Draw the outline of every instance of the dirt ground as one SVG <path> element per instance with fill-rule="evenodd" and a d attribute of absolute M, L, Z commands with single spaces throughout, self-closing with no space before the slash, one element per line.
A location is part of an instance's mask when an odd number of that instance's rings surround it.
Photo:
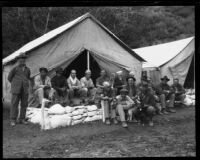
<path fill-rule="evenodd" d="M 19 125 L 13 128 L 9 126 L 8 114 L 8 110 L 4 108 L 3 121 L 3 158 L 49 158 L 58 157 L 62 158 L 73 157 L 153 157 L 157 157 L 192 156 L 192 157 L 196 156 L 195 121 L 195 107 L 177 107 L 177 113 L 161 116 L 156 116 L 154 121 L 155 126 L 153 127 L 139 125 L 135 123 L 129 123 L 127 129 L 121 127 L 121 125 L 114 125 L 108 126 L 99 121 L 88 124 L 80 124 L 73 126 L 46 131 L 40 131 L 39 125 L 35 125 L 31 124 L 27 125 Z"/>

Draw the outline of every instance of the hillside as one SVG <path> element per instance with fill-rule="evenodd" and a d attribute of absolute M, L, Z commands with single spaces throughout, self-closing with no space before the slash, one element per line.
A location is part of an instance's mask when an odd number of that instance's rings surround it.
<path fill-rule="evenodd" d="M 167 42 L 189 37 L 194 35 L 195 30 L 194 13 L 194 6 L 147 6 L 149 7 L 141 6 L 137 6 L 135 7 L 51 7 L 43 7 L 39 8 L 33 7 L 6 7 L 2 8 L 2 29 L 3 51 L 3 58 L 7 56 L 21 47 L 25 44 L 49 31 L 62 25 L 88 12 L 89 12 L 95 17 L 131 48 L 136 48 Z"/>

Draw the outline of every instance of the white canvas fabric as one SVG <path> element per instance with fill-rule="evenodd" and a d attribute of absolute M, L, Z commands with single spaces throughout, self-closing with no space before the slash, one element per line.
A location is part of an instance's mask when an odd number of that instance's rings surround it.
<path fill-rule="evenodd" d="M 179 78 L 179 80 L 180 84 L 184 85 L 185 80 L 195 51 L 195 37 L 191 37 L 189 38 L 188 38 L 172 42 L 157 45 L 146 47 L 135 49 L 132 50 L 136 52 L 136 53 L 146 60 L 148 62 L 144 62 L 142 67 L 144 71 L 147 71 L 148 76 L 150 76 L 150 72 L 155 70 L 159 71 L 156 77 L 159 77 L 168 76 L 170 80 L 168 83 L 171 84 L 173 83 L 173 78 Z M 159 79 L 157 79 L 156 82 L 157 83 Z"/>
<path fill-rule="evenodd" d="M 27 55 L 26 64 L 31 70 L 31 78 L 39 74 L 39 68 L 44 67 L 48 68 L 50 78 L 54 76 L 55 72 L 54 73 L 55 68 L 59 66 L 63 68 L 67 67 L 68 65 L 80 55 L 83 50 L 88 50 L 91 55 L 97 62 L 100 67 L 104 68 L 109 73 L 115 72 L 124 69 L 131 70 L 135 72 L 136 79 L 140 80 L 142 68 L 142 61 L 144 61 L 141 57 L 136 54 L 125 44 L 104 26 L 99 22 L 95 18 L 89 14 L 85 14 L 77 19 L 54 30 L 49 32 L 42 36 L 30 42 L 9 56 L 3 59 L 3 83 L 5 84 L 4 91 L 4 97 L 9 98 L 10 94 L 10 90 L 9 83 L 7 80 L 8 73 L 13 66 L 14 65 L 9 63 L 19 55 L 25 51 Z"/>

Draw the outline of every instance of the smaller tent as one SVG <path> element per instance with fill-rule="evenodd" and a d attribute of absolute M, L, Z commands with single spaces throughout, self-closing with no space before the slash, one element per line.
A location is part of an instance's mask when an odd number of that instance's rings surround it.
<path fill-rule="evenodd" d="M 183 39 L 167 43 L 166 43 L 135 49 L 132 50 L 147 61 L 148 62 L 144 62 L 142 67 L 144 72 L 146 72 L 149 77 L 151 77 L 155 84 L 157 84 L 160 82 L 160 78 L 166 75 L 170 78 L 169 84 L 173 84 L 173 78 L 179 78 L 180 83 L 184 86 L 186 78 L 187 77 L 190 66 L 195 67 L 191 63 L 194 56 L 195 48 L 194 43 L 195 45 L 195 40 L 194 36 L 189 38 Z M 193 81 L 194 83 L 194 78 Z"/>

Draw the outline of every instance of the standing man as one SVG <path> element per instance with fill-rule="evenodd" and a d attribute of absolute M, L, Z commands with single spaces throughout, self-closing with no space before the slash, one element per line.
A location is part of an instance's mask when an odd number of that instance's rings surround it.
<path fill-rule="evenodd" d="M 81 81 L 82 90 L 83 102 L 83 104 L 85 100 L 87 104 L 88 101 L 88 97 L 89 98 L 93 97 L 94 99 L 94 95 L 96 91 L 96 87 L 95 89 L 94 84 L 91 78 L 91 72 L 90 70 L 86 70 L 85 72 L 85 76 L 81 78 L 80 83 Z"/>
<path fill-rule="evenodd" d="M 171 87 L 174 89 L 175 93 L 175 100 L 177 101 L 181 101 L 182 105 L 184 102 L 184 100 L 186 96 L 185 94 L 185 90 L 181 84 L 179 83 L 179 79 L 177 78 L 173 80 L 173 83 Z"/>
<path fill-rule="evenodd" d="M 47 76 L 48 72 L 48 69 L 44 67 L 43 67 L 39 68 L 39 70 L 40 74 L 35 77 L 34 80 L 33 95 L 32 99 L 29 103 L 29 107 L 33 107 L 40 108 L 42 104 L 42 100 L 44 97 L 44 90 L 43 90 L 45 86 L 51 87 L 51 79 Z"/>
<path fill-rule="evenodd" d="M 116 107 L 118 114 L 119 112 L 120 119 L 122 123 L 122 127 L 126 127 L 128 126 L 126 122 L 125 115 L 125 110 L 127 110 L 127 111 L 132 108 L 132 107 L 134 104 L 133 100 L 126 94 L 128 94 L 128 90 L 124 89 L 121 89 L 120 91 L 120 95 L 119 95 L 116 97 L 117 101 L 117 109 Z"/>
<path fill-rule="evenodd" d="M 169 114 L 169 112 L 173 113 L 177 112 L 173 109 L 172 108 L 174 107 L 175 95 L 172 87 L 171 87 L 166 83 L 170 80 L 167 76 L 163 76 L 165 77 L 161 78 L 161 83 L 158 85 L 157 90 L 157 94 L 159 95 L 161 103 L 162 111 L 165 114 Z M 168 105 L 166 104 L 167 102 L 168 99 Z"/>
<path fill-rule="evenodd" d="M 76 76 L 76 70 L 71 70 L 71 73 L 68 79 L 67 78 L 67 82 L 69 87 L 69 97 L 70 101 L 75 95 L 81 95 L 81 87 L 82 89 L 81 84 L 80 82 Z"/>
<path fill-rule="evenodd" d="M 21 56 L 17 57 L 17 66 L 13 68 L 10 72 L 8 76 L 8 80 L 11 84 L 11 91 L 12 95 L 11 102 L 12 104 L 10 110 L 10 124 L 11 126 L 15 126 L 16 124 L 18 113 L 18 109 L 19 101 L 21 101 L 20 115 L 19 120 L 18 122 L 22 124 L 27 124 L 26 120 L 25 122 L 26 109 L 28 105 L 28 91 L 30 79 L 30 70 L 26 65 L 25 63 L 26 55 L 19 55 Z"/>

